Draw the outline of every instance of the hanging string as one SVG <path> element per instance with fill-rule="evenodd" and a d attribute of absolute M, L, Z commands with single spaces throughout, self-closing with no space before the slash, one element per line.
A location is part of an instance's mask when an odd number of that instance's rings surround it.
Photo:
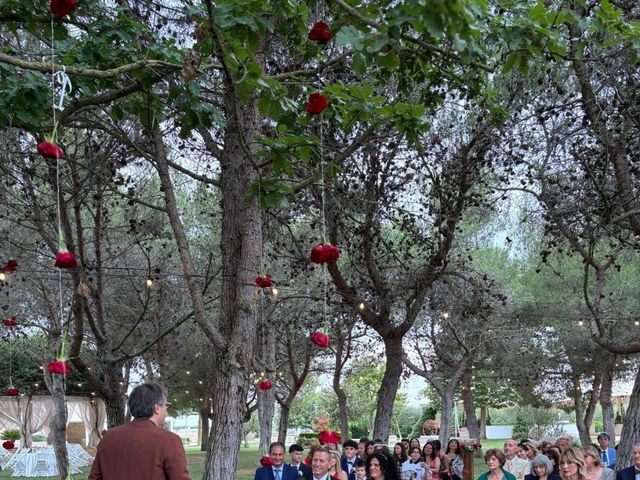
<path fill-rule="evenodd" d="M 324 163 L 323 132 L 323 122 L 320 118 L 320 127 L 319 131 L 320 137 L 320 159 L 321 181 L 321 208 L 322 230 L 322 240 L 323 244 L 327 244 L 325 207 L 325 180 Z M 327 291 L 328 287 L 327 280 L 327 267 L 325 263 L 322 270 L 323 274 L 323 323 L 326 327 L 327 319 Z"/>

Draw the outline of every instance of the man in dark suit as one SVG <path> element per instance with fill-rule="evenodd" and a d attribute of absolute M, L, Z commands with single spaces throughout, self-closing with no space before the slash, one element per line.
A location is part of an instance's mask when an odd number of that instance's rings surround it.
<path fill-rule="evenodd" d="M 296 469 L 298 473 L 298 477 L 302 476 L 306 480 L 312 480 L 312 472 L 311 467 L 303 462 L 303 456 L 304 446 L 297 444 L 292 444 L 289 448 L 289 452 L 291 459 L 291 467 Z"/>
<path fill-rule="evenodd" d="M 618 471 L 617 476 L 617 480 L 640 480 L 640 443 L 633 446 L 632 457 L 633 465 Z"/>
<path fill-rule="evenodd" d="M 350 439 L 343 442 L 343 454 L 341 458 L 341 466 L 342 470 L 348 474 L 348 480 L 355 480 L 355 463 L 360 459 L 357 455 L 358 444 L 354 440 Z"/>
<path fill-rule="evenodd" d="M 290 466 L 284 463 L 285 448 L 283 443 L 279 442 L 273 442 L 269 448 L 269 454 L 273 462 L 272 466 L 259 467 L 256 471 L 254 480 L 297 480 L 298 476 L 297 470 Z"/>
<path fill-rule="evenodd" d="M 180 436 L 161 428 L 167 414 L 167 393 L 164 387 L 157 383 L 145 383 L 134 388 L 129 398 L 129 410 L 134 418 L 130 423 L 108 430 L 98 445 L 97 452 L 88 480 L 190 480 L 185 452 Z"/>

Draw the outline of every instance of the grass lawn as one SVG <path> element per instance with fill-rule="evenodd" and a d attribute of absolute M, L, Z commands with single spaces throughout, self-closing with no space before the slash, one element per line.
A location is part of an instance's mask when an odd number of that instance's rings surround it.
<path fill-rule="evenodd" d="M 255 448 L 242 448 L 239 453 L 238 467 L 234 480 L 252 480 L 255 472 L 257 452 Z M 204 467 L 205 455 L 196 447 L 189 447 L 186 449 L 189 466 L 189 470 L 192 480 L 198 480 L 202 478 Z M 486 471 L 486 466 L 482 458 L 475 458 L 474 465 L 474 474 L 475 478 Z M 485 440 L 483 443 L 483 450 L 490 448 L 502 448 L 503 444 L 503 440 Z M 27 480 L 31 477 L 11 477 L 11 471 L 0 471 L 0 480 L 12 479 L 21 480 Z M 82 473 L 73 476 L 74 480 L 87 480 L 89 469 Z M 48 478 L 58 478 L 56 477 L 45 477 Z"/>

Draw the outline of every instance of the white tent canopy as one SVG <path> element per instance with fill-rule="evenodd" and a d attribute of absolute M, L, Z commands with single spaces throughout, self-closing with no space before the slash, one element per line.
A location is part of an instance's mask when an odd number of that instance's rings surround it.
<path fill-rule="evenodd" d="M 53 418 L 54 408 L 53 400 L 48 396 L 34 396 L 22 395 L 16 397 L 0 396 L 0 431 L 17 428 L 21 431 L 21 442 L 23 447 L 31 447 L 32 435 L 39 432 L 48 435 L 50 422 Z M 93 447 L 97 445 L 102 436 L 106 418 L 106 409 L 102 399 L 77 396 L 67 396 L 67 422 L 83 422 L 85 429 L 88 447 Z"/>

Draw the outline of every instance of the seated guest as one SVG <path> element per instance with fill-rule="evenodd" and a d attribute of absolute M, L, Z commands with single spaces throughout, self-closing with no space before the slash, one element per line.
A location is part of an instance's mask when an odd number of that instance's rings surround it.
<path fill-rule="evenodd" d="M 550 447 L 553 445 L 552 443 L 546 440 L 544 441 L 542 441 L 539 447 L 540 452 L 544 454 L 548 449 Z"/>
<path fill-rule="evenodd" d="M 289 448 L 289 452 L 291 460 L 291 467 L 296 468 L 299 477 L 302 471 L 302 476 L 307 480 L 312 480 L 312 470 L 308 465 L 303 462 L 303 456 L 304 446 L 297 444 L 292 444 Z"/>
<path fill-rule="evenodd" d="M 605 467 L 602 463 L 601 460 L 600 450 L 593 445 L 586 445 L 581 448 L 587 469 L 587 476 L 588 480 L 614 480 L 615 475 L 613 470 Z"/>
<path fill-rule="evenodd" d="M 409 477 L 414 478 L 418 480 L 426 480 L 427 474 L 428 471 L 424 468 L 424 462 L 421 462 L 420 456 L 421 454 L 419 447 L 413 447 L 410 451 L 410 456 L 408 460 L 403 463 L 401 471 L 402 471 L 402 478 Z M 408 474 L 408 472 L 415 472 L 415 475 Z"/>
<path fill-rule="evenodd" d="M 361 459 L 360 459 L 356 462 L 355 467 L 355 480 L 367 480 L 366 475 L 366 464 L 365 460 Z"/>
<path fill-rule="evenodd" d="M 439 471 L 440 473 L 440 465 L 441 461 L 437 451 L 434 447 L 434 444 L 436 441 L 426 443 L 423 449 L 423 456 L 425 463 L 425 468 L 429 469 L 431 473 L 431 480 L 440 480 Z"/>
<path fill-rule="evenodd" d="M 358 459 L 357 452 L 358 445 L 354 440 L 348 439 L 343 444 L 343 454 L 341 458 L 341 467 L 343 471 L 347 473 L 349 480 L 353 480 L 355 477 L 355 464 Z"/>
<path fill-rule="evenodd" d="M 376 442 L 371 440 L 367 442 L 365 446 L 365 456 L 367 457 L 373 454 L 375 449 L 374 447 Z"/>
<path fill-rule="evenodd" d="M 342 470 L 341 465 L 341 456 L 338 451 L 333 449 L 329 449 L 330 459 L 330 468 L 329 472 L 331 477 L 336 480 L 348 480 L 348 476 L 346 472 Z"/>
<path fill-rule="evenodd" d="M 256 470 L 254 480 L 297 480 L 298 476 L 298 471 L 289 465 L 284 464 L 284 458 L 285 452 L 284 445 L 280 442 L 273 442 L 269 448 L 269 454 L 273 462 L 272 466 L 266 466 L 260 467 Z"/>
<path fill-rule="evenodd" d="M 558 447 L 553 446 L 548 448 L 545 454 L 549 459 L 552 465 L 553 470 L 553 474 L 560 476 L 559 475 L 560 453 Z"/>
<path fill-rule="evenodd" d="M 574 447 L 570 447 L 561 454 L 560 459 L 560 475 L 562 480 L 587 480 L 587 475 L 586 464 L 582 453 L 580 449 Z"/>
<path fill-rule="evenodd" d="M 640 443 L 636 443 L 633 447 L 632 454 L 632 459 L 633 465 L 618 471 L 617 476 L 617 480 L 638 480 L 640 477 Z"/>
<path fill-rule="evenodd" d="M 366 469 L 368 477 L 372 480 L 398 480 L 398 474 L 396 466 L 391 458 L 379 453 L 375 452 L 373 454 L 367 457 L 366 464 Z"/>
<path fill-rule="evenodd" d="M 366 456 L 366 450 L 365 452 L 366 445 L 369 440 L 367 437 L 361 437 L 359 440 L 358 445 L 357 454 L 359 458 L 364 459 Z"/>
<path fill-rule="evenodd" d="M 548 456 L 540 454 L 536 456 L 532 461 L 532 473 L 524 476 L 524 480 L 561 480 L 559 475 L 553 473 L 553 466 Z"/>
<path fill-rule="evenodd" d="M 612 468 L 615 466 L 616 458 L 616 452 L 615 448 L 611 447 L 610 444 L 611 439 L 609 435 L 603 432 L 598 435 L 597 440 L 599 444 L 601 451 L 601 458 L 602 462 L 605 467 Z"/>
<path fill-rule="evenodd" d="M 393 458 L 400 472 L 402 469 L 402 465 L 408 460 L 408 456 L 403 443 L 399 442 L 395 444 L 393 454 Z"/>
<path fill-rule="evenodd" d="M 440 478 L 444 480 L 461 480 L 463 476 L 464 464 L 460 443 L 457 439 L 450 439 L 448 443 L 444 455 L 441 460 Z"/>
<path fill-rule="evenodd" d="M 573 445 L 573 437 L 570 435 L 566 434 L 556 439 L 555 445 L 559 447 L 560 451 L 560 453 L 562 453 Z"/>
<path fill-rule="evenodd" d="M 517 456 L 518 448 L 517 442 L 513 439 L 507 439 L 504 443 L 504 453 L 506 458 L 506 462 L 503 469 L 513 474 L 517 480 L 523 480 L 525 475 L 529 474 L 531 470 L 530 461 L 522 459 Z"/>
<path fill-rule="evenodd" d="M 488 449 L 484 455 L 484 459 L 489 471 L 479 476 L 477 480 L 516 480 L 516 477 L 511 473 L 503 469 L 506 462 L 506 457 L 502 451 L 498 449 Z"/>
<path fill-rule="evenodd" d="M 410 447 L 408 451 L 411 451 L 412 448 L 418 447 L 420 450 L 421 448 L 420 441 L 416 438 L 411 438 L 410 441 Z"/>

